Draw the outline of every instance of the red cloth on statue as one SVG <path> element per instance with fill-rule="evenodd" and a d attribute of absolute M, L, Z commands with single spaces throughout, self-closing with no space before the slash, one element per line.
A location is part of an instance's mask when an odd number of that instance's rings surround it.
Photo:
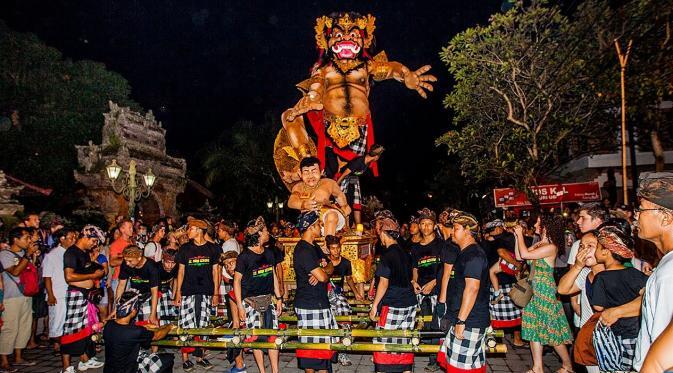
<path fill-rule="evenodd" d="M 325 148 L 329 146 L 333 149 L 334 153 L 344 159 L 349 161 L 359 156 L 349 148 L 339 149 L 326 134 L 326 130 L 324 120 L 324 111 L 320 110 L 318 111 L 310 111 L 306 113 L 306 115 L 317 137 L 316 145 L 318 154 L 317 155 L 321 162 L 321 168 L 324 169 L 325 165 Z M 373 123 L 371 119 L 371 114 L 368 114 L 366 119 L 367 133 L 366 146 L 367 152 L 374 143 L 374 130 Z M 375 177 L 379 177 L 377 162 L 371 162 L 369 167 Z"/>

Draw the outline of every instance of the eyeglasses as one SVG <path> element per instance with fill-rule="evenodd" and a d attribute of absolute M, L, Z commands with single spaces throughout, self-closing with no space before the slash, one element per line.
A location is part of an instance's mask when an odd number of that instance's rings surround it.
<path fill-rule="evenodd" d="M 634 212 L 635 214 L 646 211 L 655 211 L 659 210 L 663 211 L 667 211 L 669 209 L 663 208 L 638 208 L 640 207 L 636 208 L 635 207 Z"/>

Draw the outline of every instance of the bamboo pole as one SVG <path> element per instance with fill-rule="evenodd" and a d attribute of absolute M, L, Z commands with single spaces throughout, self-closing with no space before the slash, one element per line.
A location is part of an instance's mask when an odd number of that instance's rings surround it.
<path fill-rule="evenodd" d="M 168 347 L 199 347 L 211 349 L 243 348 L 260 349 L 295 350 L 295 349 L 314 350 L 348 351 L 359 352 L 390 352 L 405 353 L 428 354 L 435 354 L 439 351 L 440 345 L 414 345 L 358 343 L 347 346 L 340 343 L 310 343 L 288 342 L 279 345 L 269 342 L 245 342 L 237 344 L 232 342 L 220 341 L 187 341 L 161 340 L 152 342 L 153 345 Z M 496 353 L 507 353 L 507 346 L 504 344 L 499 344 L 492 348 L 486 348 L 486 352 L 491 354 Z"/>
<path fill-rule="evenodd" d="M 446 333 L 439 331 L 399 330 L 350 329 L 289 329 L 285 330 L 267 329 L 236 329 L 214 328 L 177 328 L 169 333 L 169 335 L 189 335 L 212 336 L 241 336 L 245 337 L 256 336 L 267 336 L 290 337 L 307 336 L 350 337 L 375 338 L 379 337 L 396 338 L 407 338 L 437 336 L 444 337 Z M 504 337 L 504 330 L 494 330 L 486 335 L 498 338 Z"/>
<path fill-rule="evenodd" d="M 359 323 L 363 322 L 365 323 L 374 322 L 367 316 L 335 316 L 336 322 L 350 322 Z M 297 316 L 291 316 L 285 315 L 287 316 L 280 316 L 278 319 L 279 322 L 286 323 L 290 323 L 297 322 Z M 432 322 L 432 316 L 418 316 L 416 319 L 417 322 L 421 321 L 424 322 Z M 378 316 L 377 319 L 373 321 L 378 321 Z"/>
<path fill-rule="evenodd" d="M 627 134 L 626 109 L 626 99 L 625 76 L 627 63 L 631 50 L 633 41 L 629 40 L 626 53 L 622 52 L 619 41 L 616 38 L 614 42 L 620 65 L 621 91 L 621 135 L 622 165 L 623 203 L 627 206 L 629 202 L 628 195 L 628 184 L 626 158 L 626 138 Z M 635 187 L 635 179 L 634 181 L 634 189 Z"/>

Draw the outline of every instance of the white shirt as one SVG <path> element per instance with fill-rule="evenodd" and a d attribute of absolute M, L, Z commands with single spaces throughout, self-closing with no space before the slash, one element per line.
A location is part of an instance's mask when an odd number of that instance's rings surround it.
<path fill-rule="evenodd" d="M 222 245 L 222 252 L 225 253 L 229 251 L 234 251 L 240 254 L 240 248 L 238 243 L 235 238 L 231 237 L 231 238 L 225 241 Z"/>
<path fill-rule="evenodd" d="M 567 264 L 571 266 L 575 264 L 576 258 L 577 253 L 578 253 L 580 242 L 580 240 L 576 240 L 572 245 L 568 254 Z"/>
<path fill-rule="evenodd" d="M 43 268 L 42 277 L 50 277 L 52 282 L 52 290 L 56 299 L 65 299 L 68 285 L 64 277 L 64 270 L 63 257 L 66 249 L 59 245 L 55 247 L 48 253 L 45 256 L 42 264 Z"/>
<path fill-rule="evenodd" d="M 673 250 L 664 256 L 649 278 L 646 285 L 641 311 L 641 327 L 635 349 L 634 366 L 635 371 L 639 371 L 652 344 L 673 319 L 673 281 Z"/>
<path fill-rule="evenodd" d="M 586 287 L 586 281 L 588 276 L 592 270 L 586 267 L 581 270 L 576 279 L 575 283 L 580 290 L 580 313 L 579 318 L 575 313 L 575 324 L 577 327 L 581 327 L 590 319 L 594 312 L 587 296 Z"/>
<path fill-rule="evenodd" d="M 160 245 L 153 241 L 149 241 L 145 246 L 143 250 L 144 252 L 144 256 L 148 258 L 152 259 L 157 262 L 161 262 L 162 256 L 162 249 Z"/>

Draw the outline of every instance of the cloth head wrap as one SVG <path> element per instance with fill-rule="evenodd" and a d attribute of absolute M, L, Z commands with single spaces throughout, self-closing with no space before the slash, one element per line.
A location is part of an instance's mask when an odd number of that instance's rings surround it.
<path fill-rule="evenodd" d="M 122 256 L 126 258 L 127 257 L 142 257 L 144 253 L 142 249 L 135 245 L 129 245 L 124 248 L 122 252 Z"/>
<path fill-rule="evenodd" d="M 416 216 L 412 215 L 411 215 L 409 219 L 409 223 L 412 224 L 417 224 L 419 223 L 419 219 Z"/>
<path fill-rule="evenodd" d="M 436 222 L 436 216 L 435 212 L 434 212 L 428 208 L 424 208 L 418 211 L 417 212 L 419 222 L 424 219 L 428 219 L 433 221 L 433 223 Z"/>
<path fill-rule="evenodd" d="M 303 233 L 319 219 L 319 213 L 316 211 L 307 211 L 299 215 L 297 223 L 297 227 L 299 231 Z"/>
<path fill-rule="evenodd" d="M 475 232 L 478 226 L 478 222 L 476 218 L 472 214 L 462 211 L 461 211 L 452 219 L 452 223 L 459 224 L 471 231 Z"/>
<path fill-rule="evenodd" d="M 82 236 L 83 236 L 87 238 L 94 238 L 98 239 L 99 242 L 104 242 L 105 240 L 105 234 L 101 229 L 96 226 L 92 225 L 86 225 L 82 230 L 81 232 Z"/>
<path fill-rule="evenodd" d="M 493 229 L 497 227 L 504 227 L 504 225 L 505 225 L 503 221 L 499 219 L 496 219 L 485 224 L 484 227 L 485 230 L 489 230 Z"/>
<path fill-rule="evenodd" d="M 618 229 L 612 226 L 606 226 L 599 229 L 597 237 L 598 242 L 604 247 L 608 249 L 609 251 L 618 255 L 625 259 L 629 259 L 634 257 L 634 253 L 624 242 L 620 237 L 618 233 L 622 233 Z"/>
<path fill-rule="evenodd" d="M 441 212 L 438 218 L 439 223 L 447 227 L 451 226 L 453 217 L 457 216 L 458 210 L 451 208 L 447 208 Z"/>
<path fill-rule="evenodd" d="M 122 294 L 116 306 L 116 317 L 125 317 L 132 313 L 134 309 L 138 309 L 141 303 L 141 295 L 139 291 L 135 289 L 131 288 Z"/>
<path fill-rule="evenodd" d="M 265 221 L 263 217 L 261 216 L 260 216 L 255 219 L 250 221 L 247 225 L 245 231 L 245 235 L 252 235 L 256 234 L 260 232 L 264 229 L 265 225 Z"/>
<path fill-rule="evenodd" d="M 177 253 L 177 250 L 173 249 L 167 249 L 162 252 L 162 261 L 169 261 L 173 262 L 175 261 L 175 257 Z"/>
<path fill-rule="evenodd" d="M 663 172 L 658 173 L 645 173 L 641 174 L 638 193 L 639 196 L 649 201 L 665 208 L 673 210 L 673 173 Z"/>
<path fill-rule="evenodd" d="M 399 238 L 400 234 L 399 232 L 400 228 L 399 224 L 390 210 L 382 210 L 377 212 L 374 216 L 375 218 L 371 225 L 374 227 L 378 227 L 379 230 L 385 232 L 394 239 Z"/>

